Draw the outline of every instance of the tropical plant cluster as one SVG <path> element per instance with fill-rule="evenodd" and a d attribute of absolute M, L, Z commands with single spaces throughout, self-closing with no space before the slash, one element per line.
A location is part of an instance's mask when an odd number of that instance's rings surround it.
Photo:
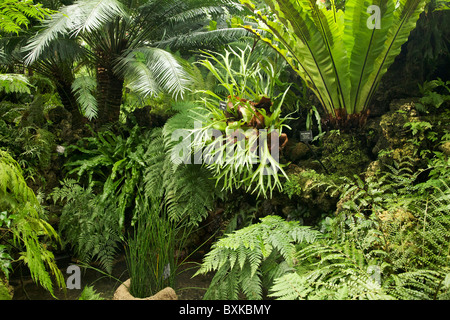
<path fill-rule="evenodd" d="M 417 84 L 419 96 L 412 98 L 409 110 L 385 110 L 406 121 L 391 124 L 370 114 L 385 74 L 407 47 L 409 36 L 416 26 L 437 25 L 425 12 L 448 13 L 448 1 L 408 0 L 139 0 L 94 0 L 36 1 L 4 0 L 0 5 L 0 299 L 13 297 L 7 283 L 27 269 L 33 281 L 58 299 L 65 290 L 65 279 L 58 263 L 58 254 L 68 254 L 77 264 L 113 278 L 116 263 L 123 257 L 130 280 L 130 293 L 137 298 L 149 297 L 168 286 L 176 289 L 180 266 L 198 251 L 204 253 L 194 276 L 213 275 L 209 286 L 202 294 L 205 299 L 352 299 L 448 300 L 450 296 L 450 80 L 443 74 Z M 89 283 L 79 295 L 80 300 L 109 298 Z M 433 30 L 436 40 L 435 45 L 445 46 L 446 37 Z M 395 143 L 377 137 L 398 131 Z M 442 53 L 429 57 L 429 65 L 441 63 Z M 377 170 L 365 165 L 369 160 Z"/>
<path fill-rule="evenodd" d="M 449 219 L 448 214 L 449 194 L 448 175 L 441 175 L 424 183 L 411 186 L 419 173 L 411 171 L 411 162 L 406 159 L 374 179 L 363 181 L 357 177 L 337 184 L 326 181 L 318 182 L 340 195 L 342 206 L 335 216 L 322 219 L 315 230 L 301 225 L 296 221 L 286 221 L 276 216 L 267 216 L 258 223 L 235 232 L 218 241 L 205 258 L 199 273 L 204 273 L 212 270 L 216 271 L 212 285 L 206 294 L 208 298 L 237 299 L 240 292 L 250 299 L 261 299 L 266 296 L 281 299 L 298 299 L 329 300 L 358 299 L 447 300 L 449 296 Z"/>

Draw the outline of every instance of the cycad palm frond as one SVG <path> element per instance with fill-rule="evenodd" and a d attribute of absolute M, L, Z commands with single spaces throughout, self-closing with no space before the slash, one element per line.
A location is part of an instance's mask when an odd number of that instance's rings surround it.
<path fill-rule="evenodd" d="M 190 82 L 189 75 L 186 71 L 187 66 L 182 60 L 165 50 L 157 48 L 142 47 L 133 50 L 122 59 L 120 61 L 116 69 L 119 73 L 123 74 L 128 81 L 128 86 L 137 93 L 144 96 L 151 95 L 155 95 L 161 91 L 171 92 L 175 98 L 179 97 L 182 98 L 185 90 Z"/>
<path fill-rule="evenodd" d="M 89 119 L 96 118 L 98 110 L 97 101 L 94 94 L 96 87 L 96 83 L 95 79 L 89 76 L 79 76 L 72 84 L 72 90 L 76 97 L 81 110 L 80 110 L 83 115 Z"/>
<path fill-rule="evenodd" d="M 161 47 L 165 47 L 167 46 L 173 50 L 185 50 L 190 48 L 207 49 L 226 43 L 232 42 L 249 35 L 250 33 L 246 30 L 238 28 L 220 28 L 220 29 L 205 31 L 207 30 L 198 30 L 175 36 L 159 41 L 156 44 Z"/>
<path fill-rule="evenodd" d="M 23 49 L 27 54 L 25 60 L 25 64 L 31 64 L 39 58 L 45 48 L 49 46 L 51 42 L 63 35 L 75 36 L 84 31 L 90 32 L 99 28 L 112 18 L 124 15 L 124 10 L 122 4 L 116 0 L 97 0 L 93 1 L 85 0 L 77 0 L 74 4 L 60 8 L 59 12 L 44 20 L 42 30 L 35 35 Z"/>
<path fill-rule="evenodd" d="M 93 64 L 97 71 L 97 101 L 99 113 L 96 123 L 100 126 L 119 120 L 124 84 L 142 96 L 155 95 L 163 91 L 169 93 L 175 98 L 182 98 L 189 89 L 191 76 L 187 70 L 187 64 L 163 48 L 160 41 L 182 37 L 187 33 L 198 30 L 209 24 L 210 18 L 225 14 L 234 10 L 242 11 L 242 6 L 233 1 L 193 0 L 186 1 L 176 0 L 137 2 L 124 2 L 117 0 L 77 0 L 71 5 L 62 7 L 59 13 L 44 21 L 42 30 L 33 37 L 23 49 L 26 54 L 25 62 L 29 65 L 41 58 L 47 48 L 61 37 L 74 39 L 85 44 L 84 60 Z M 202 42 L 208 41 L 217 44 L 218 40 L 226 41 L 230 38 L 208 36 L 202 33 L 197 38 L 202 37 Z M 239 31 L 231 31 L 230 35 L 239 36 Z M 190 41 L 190 45 L 197 45 L 198 41 Z M 183 38 L 187 44 L 189 38 Z"/>

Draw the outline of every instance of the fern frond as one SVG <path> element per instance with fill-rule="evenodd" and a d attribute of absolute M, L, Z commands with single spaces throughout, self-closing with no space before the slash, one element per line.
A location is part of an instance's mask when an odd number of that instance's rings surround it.
<path fill-rule="evenodd" d="M 102 199 L 101 195 L 94 195 L 90 188 L 84 189 L 72 179 L 61 181 L 62 187 L 54 189 L 51 195 L 54 201 L 64 201 L 64 205 L 60 219 L 59 232 L 64 235 L 65 242 L 64 245 L 70 245 L 73 249 L 78 259 L 85 263 L 89 263 L 94 260 L 98 261 L 101 267 L 109 273 L 111 273 L 114 260 L 117 254 L 118 245 L 122 241 L 121 226 L 120 220 L 121 216 L 117 199 L 114 198 Z"/>
<path fill-rule="evenodd" d="M 4 91 L 6 93 L 24 93 L 29 94 L 31 93 L 30 89 L 32 86 L 26 76 L 21 74 L 0 74 L 0 92 Z"/>
<path fill-rule="evenodd" d="M 81 76 L 76 78 L 72 84 L 72 90 L 74 93 L 81 110 L 82 114 L 90 120 L 97 117 L 98 108 L 97 101 L 94 94 L 96 87 L 96 81 L 93 77 L 87 76 Z"/>
<path fill-rule="evenodd" d="M 356 244 L 352 242 L 336 243 L 330 243 L 321 241 L 311 244 L 300 250 L 297 257 L 298 261 L 302 261 L 300 265 L 308 266 L 305 270 L 300 267 L 300 271 L 294 275 L 285 276 L 276 280 L 272 292 L 271 296 L 280 298 L 313 299 L 320 297 L 320 299 L 332 299 L 343 298 L 342 294 L 347 299 L 388 299 L 392 298 L 387 292 L 377 281 L 382 279 L 373 278 L 370 272 L 371 268 L 364 252 L 357 248 Z"/>
<path fill-rule="evenodd" d="M 217 195 L 210 173 L 207 169 L 197 164 L 184 164 L 178 161 L 174 161 L 173 153 L 175 144 L 172 135 L 176 130 L 188 128 L 193 120 L 187 117 L 184 110 L 168 120 L 163 128 L 154 130 L 151 136 L 151 141 L 145 154 L 145 160 L 146 166 L 144 182 L 144 187 L 147 194 L 156 194 L 164 197 L 170 219 L 177 221 L 183 221 L 189 224 L 197 225 L 207 214 L 208 210 L 212 209 L 213 202 Z"/>
<path fill-rule="evenodd" d="M 30 270 L 33 280 L 41 285 L 53 295 L 53 283 L 49 271 L 53 274 L 57 284 L 61 288 L 65 286 L 64 279 L 60 271 L 57 267 L 52 253 L 45 248 L 44 244 L 40 241 L 39 236 L 44 235 L 58 242 L 59 238 L 52 226 L 43 219 L 43 210 L 34 192 L 27 185 L 18 164 L 7 152 L 0 150 L 0 211 L 5 211 L 10 212 L 13 218 L 11 229 L 14 238 L 14 242 L 17 247 L 22 247 L 27 250 L 20 253 L 20 260 L 24 261 Z"/>
<path fill-rule="evenodd" d="M 271 296 L 276 298 L 280 300 L 297 300 L 304 299 L 314 289 L 308 285 L 307 280 L 303 277 L 296 273 L 291 272 L 280 277 L 274 280 L 274 284 L 271 289 L 272 293 Z"/>
<path fill-rule="evenodd" d="M 227 235 L 214 244 L 212 250 L 207 253 L 201 266 L 195 275 L 216 271 L 213 281 L 204 298 L 215 297 L 221 299 L 231 299 L 236 296 L 236 290 L 240 291 L 250 299 L 262 299 L 263 293 L 263 285 L 268 289 L 267 278 L 272 279 L 281 272 L 292 269 L 295 263 L 294 258 L 295 246 L 300 240 L 307 243 L 316 241 L 320 237 L 319 233 L 307 227 L 301 226 L 296 222 L 288 222 L 277 216 L 268 216 L 261 218 L 261 222 L 239 230 Z M 283 267 L 274 268 L 275 261 Z M 227 291 L 218 291 L 217 288 L 227 288 Z M 280 258 L 283 263 L 279 262 Z M 244 277 L 238 275 L 246 275 Z"/>

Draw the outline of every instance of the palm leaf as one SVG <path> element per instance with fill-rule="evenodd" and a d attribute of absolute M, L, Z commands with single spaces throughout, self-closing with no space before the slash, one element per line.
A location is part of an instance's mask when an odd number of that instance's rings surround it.
<path fill-rule="evenodd" d="M 42 26 L 43 30 L 33 37 L 29 42 L 23 49 L 24 52 L 28 52 L 25 58 L 25 63 L 30 64 L 37 60 L 43 51 L 49 44 L 52 41 L 56 39 L 61 35 L 67 33 L 72 27 L 73 23 L 68 17 L 68 7 L 63 7 L 60 12 L 55 14 L 51 16 L 51 18 L 46 19 L 42 22 Z"/>
<path fill-rule="evenodd" d="M 186 64 L 180 59 L 169 52 L 159 48 L 146 48 L 142 47 L 131 51 L 119 63 L 116 70 L 120 73 L 124 75 L 128 82 L 129 87 L 138 93 L 145 96 L 150 95 L 154 95 L 162 90 L 170 93 L 176 98 L 180 97 L 182 98 L 189 85 L 189 76 L 186 70 Z"/>
<path fill-rule="evenodd" d="M 114 17 L 125 15 L 122 5 L 118 0 L 98 0 L 94 1 L 84 0 L 77 0 L 74 4 L 67 6 L 61 8 L 59 12 L 44 20 L 42 24 L 42 30 L 33 37 L 23 49 L 27 54 L 25 58 L 25 63 L 30 64 L 37 60 L 45 49 L 52 41 L 57 39 L 60 35 L 68 35 L 75 36 L 82 32 L 91 32 L 97 29 Z"/>
<path fill-rule="evenodd" d="M 239 28 L 222 28 L 216 30 L 206 31 L 202 29 L 196 31 L 183 34 L 177 34 L 172 37 L 156 42 L 155 44 L 160 47 L 168 47 L 173 50 L 192 48 L 199 48 L 197 49 L 205 48 L 209 48 L 228 43 L 244 37 L 250 33 L 247 30 Z"/>
<path fill-rule="evenodd" d="M 80 110 L 84 116 L 91 120 L 97 116 L 98 108 L 97 101 L 93 93 L 96 87 L 96 80 L 89 76 L 81 76 L 76 78 L 72 85 L 72 90 L 76 97 L 81 110 Z"/>
<path fill-rule="evenodd" d="M 125 12 L 123 6 L 121 2 L 117 0 L 79 0 L 74 4 L 79 6 L 81 16 L 77 20 L 73 33 L 75 36 L 81 32 L 91 32 L 98 29 L 106 23 L 116 17 L 125 16 Z"/>

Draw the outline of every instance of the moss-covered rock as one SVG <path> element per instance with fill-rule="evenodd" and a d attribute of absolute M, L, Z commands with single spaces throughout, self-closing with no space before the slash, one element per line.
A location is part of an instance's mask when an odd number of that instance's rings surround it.
<path fill-rule="evenodd" d="M 377 176 L 377 174 L 379 174 L 383 168 L 382 164 L 380 160 L 375 160 L 368 165 L 366 170 L 364 174 L 364 179 L 366 180 L 371 177 Z"/>
<path fill-rule="evenodd" d="M 286 146 L 285 155 L 286 153 L 286 158 L 290 161 L 296 163 L 301 160 L 309 159 L 312 155 L 310 150 L 306 144 L 302 142 L 300 142 L 294 141 L 290 139 L 287 144 Z"/>
<path fill-rule="evenodd" d="M 402 148 L 412 137 L 411 130 L 404 125 L 409 122 L 419 121 L 418 114 L 414 107 L 414 102 L 407 100 L 396 100 L 391 103 L 390 107 L 390 111 L 382 116 L 379 123 L 380 129 L 380 136 L 376 145 L 373 151 L 374 154 L 378 154 L 381 150 Z"/>
<path fill-rule="evenodd" d="M 379 137 L 377 142 L 372 151 L 373 154 L 377 154 L 380 161 L 384 164 L 392 164 L 393 161 L 399 162 L 407 158 L 416 163 L 421 161 L 418 150 L 427 148 L 425 136 L 425 131 L 419 130 L 415 132 L 411 130 L 414 125 L 418 124 L 422 121 L 415 107 L 414 99 L 401 99 L 392 101 L 389 112 L 381 116 L 379 123 Z"/>
<path fill-rule="evenodd" d="M 295 165 L 290 165 L 286 171 L 289 178 L 289 180 L 284 183 L 283 188 L 284 193 L 288 196 L 291 201 L 285 203 L 285 206 L 282 211 L 286 215 L 291 215 L 300 208 L 305 208 L 311 221 L 322 216 L 322 215 L 335 211 L 339 195 L 333 192 L 334 190 L 322 184 L 322 182 L 328 182 L 332 181 L 333 177 L 325 174 L 320 174 L 313 170 L 301 168 Z"/>
<path fill-rule="evenodd" d="M 12 286 L 10 286 L 7 280 L 0 277 L 0 300 L 11 300 L 13 296 L 13 290 Z"/>
<path fill-rule="evenodd" d="M 450 142 L 445 142 L 439 146 L 439 150 L 442 151 L 445 155 L 450 156 Z"/>
<path fill-rule="evenodd" d="M 338 176 L 344 176 L 351 177 L 356 174 L 358 175 L 365 171 L 366 167 L 371 161 L 364 139 L 365 137 L 357 133 L 343 133 L 339 131 L 331 131 L 324 137 L 323 142 L 322 154 L 321 161 L 327 169 L 329 173 Z"/>

